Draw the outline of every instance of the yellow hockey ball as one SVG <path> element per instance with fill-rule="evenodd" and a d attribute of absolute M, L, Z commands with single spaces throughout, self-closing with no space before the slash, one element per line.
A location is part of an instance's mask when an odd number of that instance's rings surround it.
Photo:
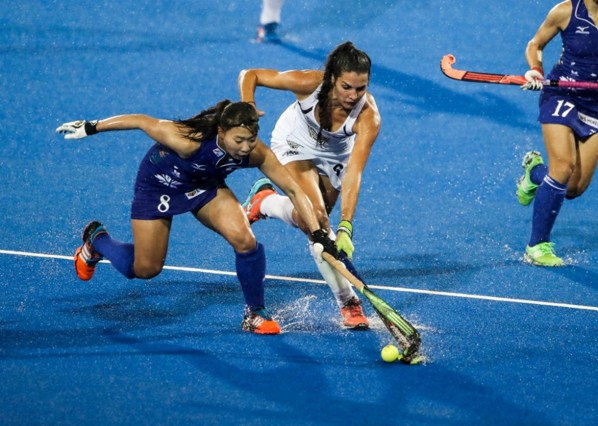
<path fill-rule="evenodd" d="M 397 347 L 393 345 L 389 344 L 382 348 L 381 353 L 381 357 L 384 361 L 389 363 L 397 361 L 399 357 L 399 351 Z"/>

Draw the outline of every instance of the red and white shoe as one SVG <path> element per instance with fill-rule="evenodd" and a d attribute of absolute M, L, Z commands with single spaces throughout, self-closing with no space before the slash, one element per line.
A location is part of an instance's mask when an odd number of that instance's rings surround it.
<path fill-rule="evenodd" d="M 273 319 L 265 308 L 263 308 L 252 310 L 246 306 L 244 318 L 242 324 L 242 329 L 245 331 L 252 332 L 256 334 L 271 335 L 281 334 L 281 326 Z"/>
<path fill-rule="evenodd" d="M 356 297 L 352 297 L 341 309 L 341 313 L 343 317 L 343 326 L 348 329 L 357 330 L 367 330 L 369 327 L 369 322 L 367 318 L 364 314 L 361 301 Z"/>
<path fill-rule="evenodd" d="M 86 225 L 82 235 L 83 244 L 77 248 L 74 257 L 75 268 L 77 275 L 81 280 L 86 281 L 90 280 L 94 274 L 97 263 L 101 261 L 103 258 L 94 248 L 92 244 L 96 237 L 107 232 L 104 226 L 99 221 L 93 221 Z"/>
<path fill-rule="evenodd" d="M 252 186 L 249 194 L 242 206 L 251 225 L 252 224 L 261 219 L 267 218 L 267 216 L 261 213 L 260 209 L 262 201 L 270 195 L 277 194 L 272 183 L 268 178 L 261 178 L 255 182 Z"/>

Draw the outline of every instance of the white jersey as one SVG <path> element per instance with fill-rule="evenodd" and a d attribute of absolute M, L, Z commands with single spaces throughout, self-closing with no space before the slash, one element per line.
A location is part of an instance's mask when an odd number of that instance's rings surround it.
<path fill-rule="evenodd" d="M 296 101 L 288 107 L 278 120 L 272 133 L 271 148 L 281 163 L 285 165 L 293 161 L 308 160 L 312 161 L 320 174 L 328 176 L 335 189 L 340 190 L 342 177 L 354 145 L 355 135 L 352 129 L 366 101 L 365 94 L 350 112 L 347 118 L 337 131 L 333 132 L 323 130 L 319 142 L 317 138 L 320 128 L 314 114 L 318 102 L 317 98 L 321 85 L 304 100 Z"/>

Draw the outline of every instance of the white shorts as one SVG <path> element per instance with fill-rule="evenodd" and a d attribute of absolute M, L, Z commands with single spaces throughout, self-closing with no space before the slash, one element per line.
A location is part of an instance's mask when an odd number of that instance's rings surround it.
<path fill-rule="evenodd" d="M 318 146 L 314 138 L 310 136 L 309 129 L 305 121 L 295 115 L 290 107 L 280 117 L 272 133 L 271 148 L 278 159 L 283 165 L 296 161 L 309 160 L 314 164 L 319 174 L 328 177 L 332 185 L 336 190 L 340 191 L 342 181 L 351 153 L 351 149 L 346 149 L 335 151 L 327 144 Z M 343 145 L 352 148 L 353 143 Z"/>

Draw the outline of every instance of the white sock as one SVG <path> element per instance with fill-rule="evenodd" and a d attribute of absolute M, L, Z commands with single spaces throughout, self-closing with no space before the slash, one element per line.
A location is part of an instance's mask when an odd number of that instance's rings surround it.
<path fill-rule="evenodd" d="M 329 264 L 325 261 L 318 261 L 313 249 L 313 243 L 310 241 L 310 251 L 319 270 L 322 276 L 332 291 L 339 307 L 343 307 L 349 300 L 356 296 L 356 295 L 350 283 Z"/>
<path fill-rule="evenodd" d="M 284 0 L 263 0 L 261 13 L 260 16 L 260 24 L 263 25 L 271 23 L 281 23 L 281 11 L 283 4 Z"/>
<path fill-rule="evenodd" d="M 292 214 L 294 206 L 288 197 L 277 194 L 273 194 L 264 198 L 260 206 L 260 212 L 270 218 L 279 219 L 292 226 L 297 228 L 297 225 L 293 219 Z"/>

